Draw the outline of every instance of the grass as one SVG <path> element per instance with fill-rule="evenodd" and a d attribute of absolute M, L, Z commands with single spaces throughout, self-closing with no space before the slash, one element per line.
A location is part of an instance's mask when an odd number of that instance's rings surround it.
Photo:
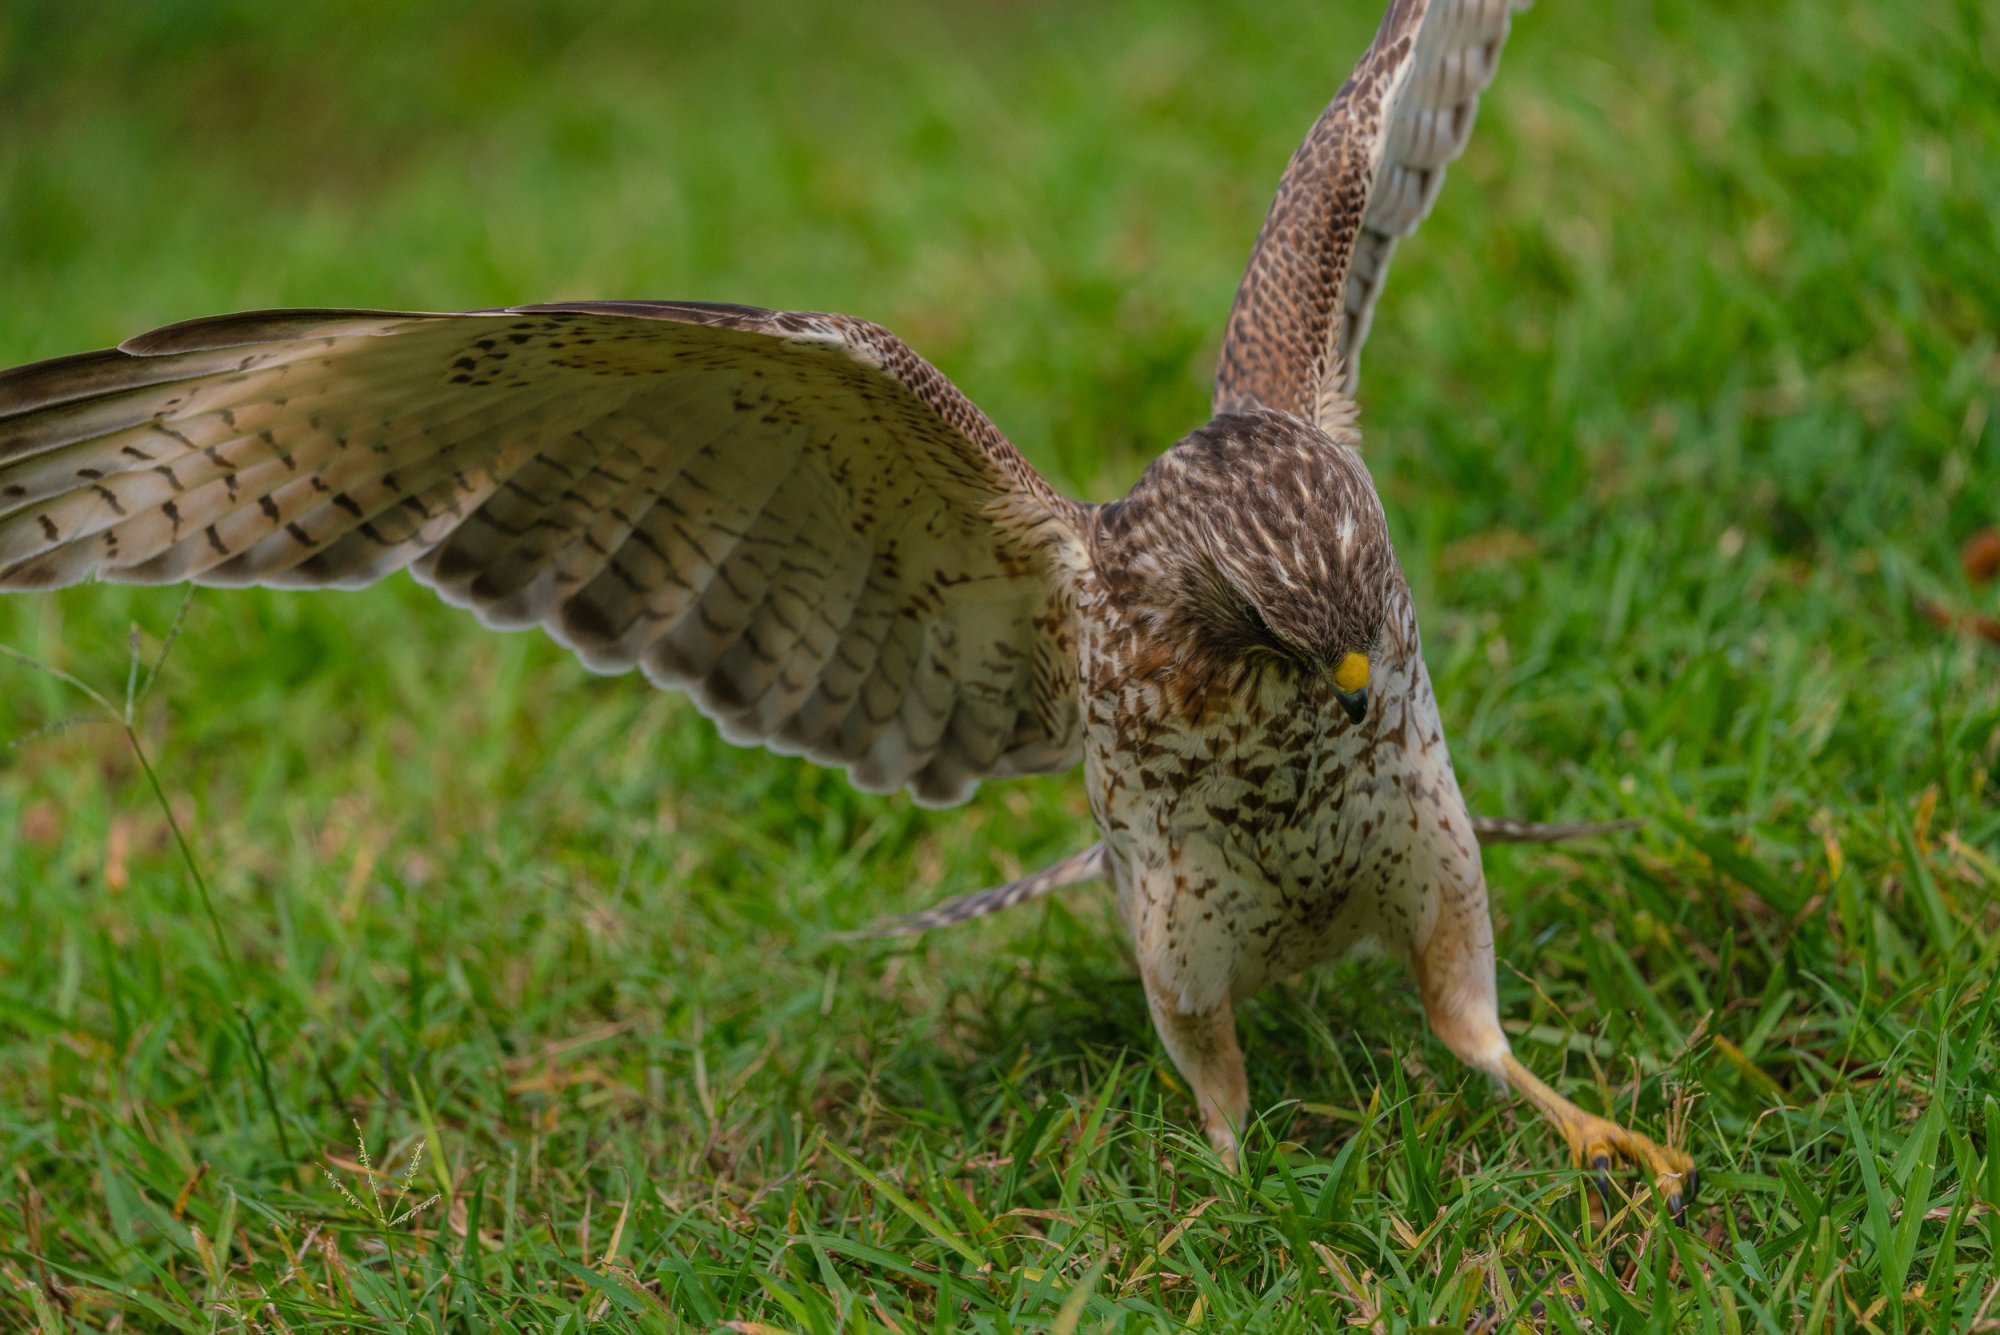
<path fill-rule="evenodd" d="M 947 1331 L 1537 1327 L 1776 1332 L 2000 1329 L 2000 696 L 1994 647 L 1933 625 L 1920 602 L 1994 612 L 1995 594 L 1960 571 L 1958 545 L 2000 520 L 2000 23 L 1976 0 L 1548 3 L 1523 17 L 1472 147 L 1393 279 L 1364 364 L 1364 431 L 1419 607 L 1460 774 L 1477 811 L 1541 818 L 1640 816 L 1644 832 L 1599 845 L 1491 853 L 1504 1008 L 1523 1058 L 1581 1101 L 1686 1139 L 1709 1185 L 1685 1232 L 1640 1205 L 1598 1228 L 1551 1132 L 1428 1039 L 1408 979 L 1381 963 L 1321 971 L 1244 1008 L 1256 1128 L 1241 1172 L 1225 1173 L 1195 1139 L 1101 889 L 908 946 L 831 944 L 828 934 L 1053 860 L 1092 837 L 1075 777 L 993 785 L 951 813 L 860 795 L 809 765 L 730 748 L 680 699 L 588 675 L 542 638 L 486 634 L 403 579 L 356 595 L 201 592 L 131 726 L 55 726 L 97 708 L 54 676 L 0 660 L 0 948 L 0 1323 L 45 1334 L 93 1330 Z M 1371 31 L 1371 3 L 1015 5 L 947 13 L 900 0 L 841 7 L 301 5 L 111 6 L 20 0 L 0 13 L 0 364 L 71 352 L 210 310 L 291 304 L 463 307 L 587 295 L 683 296 L 855 311 L 897 328 L 955 377 L 1062 487 L 1104 499 L 1201 417 L 1222 315 L 1280 164 Z M 104 587 L 0 600 L 0 643 L 86 682 L 122 714 L 134 625 L 153 664 L 182 595 Z"/>

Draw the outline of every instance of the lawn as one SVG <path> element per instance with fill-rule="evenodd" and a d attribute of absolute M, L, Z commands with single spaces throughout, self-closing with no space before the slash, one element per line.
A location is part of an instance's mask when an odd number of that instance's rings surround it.
<path fill-rule="evenodd" d="M 588 673 L 541 636 L 489 634 L 403 577 L 361 594 L 198 593 L 164 662 L 182 591 L 102 587 L 0 599 L 0 644 L 125 705 L 134 645 L 149 680 L 127 736 L 79 688 L 10 656 L 0 668 L 0 1207 L 0 1326 L 34 1330 L 892 1331 L 1461 1329 L 1519 1322 L 1553 1330 L 2000 1331 L 2000 649 L 1955 615 L 2000 612 L 1960 549 L 2000 518 L 2000 19 L 1981 0 L 1547 1 L 1522 17 L 1468 155 L 1397 264 L 1364 361 L 1362 419 L 1467 795 L 1478 813 L 1646 823 L 1610 841 L 1490 851 L 1504 1012 L 1522 1058 L 1577 1100 L 1692 1150 L 1705 1195 L 1679 1230 L 1643 1194 L 1602 1221 L 1554 1133 L 1431 1040 L 1406 974 L 1379 961 L 1301 977 L 1242 1008 L 1257 1126 L 1234 1173 L 1201 1144 L 1100 886 L 915 943 L 838 943 L 834 932 L 1035 868 L 1094 838 L 1077 775 L 990 785 L 961 810 L 856 794 L 834 773 L 725 744 L 684 700 Z M 1223 315 L 1279 168 L 1373 31 L 1375 0 L 805 4 L 121 5 L 14 0 L 0 11 L 0 365 L 83 350 L 189 315 L 281 304 L 459 308 L 583 296 L 676 296 L 850 311 L 895 328 L 953 377 L 1063 489 L 1105 500 L 1204 415 Z"/>

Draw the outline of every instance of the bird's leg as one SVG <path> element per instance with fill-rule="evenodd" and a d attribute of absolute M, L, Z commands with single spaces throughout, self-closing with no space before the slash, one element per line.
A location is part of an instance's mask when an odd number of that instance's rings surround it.
<path fill-rule="evenodd" d="M 1205 1133 L 1225 1164 L 1233 1170 L 1237 1161 L 1238 1135 L 1246 1120 L 1248 1108 L 1247 1083 L 1230 1002 L 1225 998 L 1214 1009 L 1192 1013 L 1181 1010 L 1169 990 L 1147 979 L 1147 998 L 1157 1031 L 1174 1064 L 1187 1081 L 1201 1112 Z"/>
<path fill-rule="evenodd" d="M 1498 1020 L 1490 921 L 1482 894 L 1445 907 L 1428 943 L 1414 954 L 1413 963 L 1429 1024 L 1456 1056 L 1512 1087 L 1555 1125 L 1564 1136 L 1575 1165 L 1590 1170 L 1607 1205 L 1613 1200 L 1609 1170 L 1615 1160 L 1646 1167 L 1671 1216 L 1679 1222 L 1698 1191 L 1699 1176 L 1688 1155 L 1585 1111 L 1550 1088 L 1513 1055 Z"/>

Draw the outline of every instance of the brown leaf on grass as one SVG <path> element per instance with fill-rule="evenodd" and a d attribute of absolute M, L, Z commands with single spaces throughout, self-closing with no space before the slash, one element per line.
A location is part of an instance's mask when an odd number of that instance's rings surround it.
<path fill-rule="evenodd" d="M 1912 830 L 1919 853 L 1927 856 L 1930 851 L 1930 830 L 1940 791 L 1935 783 L 1926 787 L 1920 795 L 1912 823 Z"/>
<path fill-rule="evenodd" d="M 616 1098 L 642 1102 L 644 1094 L 593 1065 L 560 1071 L 551 1068 L 538 1075 L 516 1079 L 509 1082 L 507 1089 L 513 1093 L 538 1093 L 553 1096 L 577 1086 L 588 1086 L 601 1092 L 600 1098 Z"/>
<path fill-rule="evenodd" d="M 59 809 L 53 801 L 42 799 L 30 805 L 21 817 L 20 829 L 22 837 L 27 843 L 41 847 L 52 847 L 60 841 L 62 830 L 62 821 Z"/>
<path fill-rule="evenodd" d="M 172 1209 L 172 1218 L 177 1221 L 183 1218 L 187 1205 L 194 1191 L 207 1174 L 210 1166 L 208 1161 L 202 1160 L 185 1181 L 177 1196 Z"/>
<path fill-rule="evenodd" d="M 1944 631 L 1970 634 L 1991 644 L 2000 645 L 2000 619 L 1974 613 L 1960 612 L 1940 604 L 1920 599 L 1916 604 L 1918 612 Z"/>
<path fill-rule="evenodd" d="M 1539 542 L 1530 535 L 1506 529 L 1495 529 L 1449 543 L 1439 555 L 1439 569 L 1450 572 L 1493 564 L 1524 560 L 1539 553 Z"/>
<path fill-rule="evenodd" d="M 1965 543 L 1960 554 L 1962 568 L 1968 581 L 1979 585 L 1991 581 L 2000 570 L 2000 529 L 1988 528 L 1976 534 Z"/>
<path fill-rule="evenodd" d="M 113 817 L 108 831 L 103 875 L 106 886 L 115 893 L 128 888 L 130 878 L 128 860 L 132 839 L 132 821 L 124 816 Z"/>

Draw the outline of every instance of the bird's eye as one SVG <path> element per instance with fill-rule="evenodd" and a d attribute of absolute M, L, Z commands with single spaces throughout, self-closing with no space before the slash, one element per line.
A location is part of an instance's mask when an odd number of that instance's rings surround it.
<path fill-rule="evenodd" d="M 1256 606 L 1246 600 L 1242 604 L 1238 626 L 1243 651 L 1255 655 L 1264 655 L 1302 671 L 1311 671 L 1316 660 L 1311 654 L 1274 629 Z"/>
<path fill-rule="evenodd" d="M 1287 642 L 1273 630 L 1259 609 L 1252 603 L 1245 601 L 1242 609 L 1243 623 L 1246 636 L 1260 647 L 1274 653 L 1290 657 L 1293 652 Z"/>

